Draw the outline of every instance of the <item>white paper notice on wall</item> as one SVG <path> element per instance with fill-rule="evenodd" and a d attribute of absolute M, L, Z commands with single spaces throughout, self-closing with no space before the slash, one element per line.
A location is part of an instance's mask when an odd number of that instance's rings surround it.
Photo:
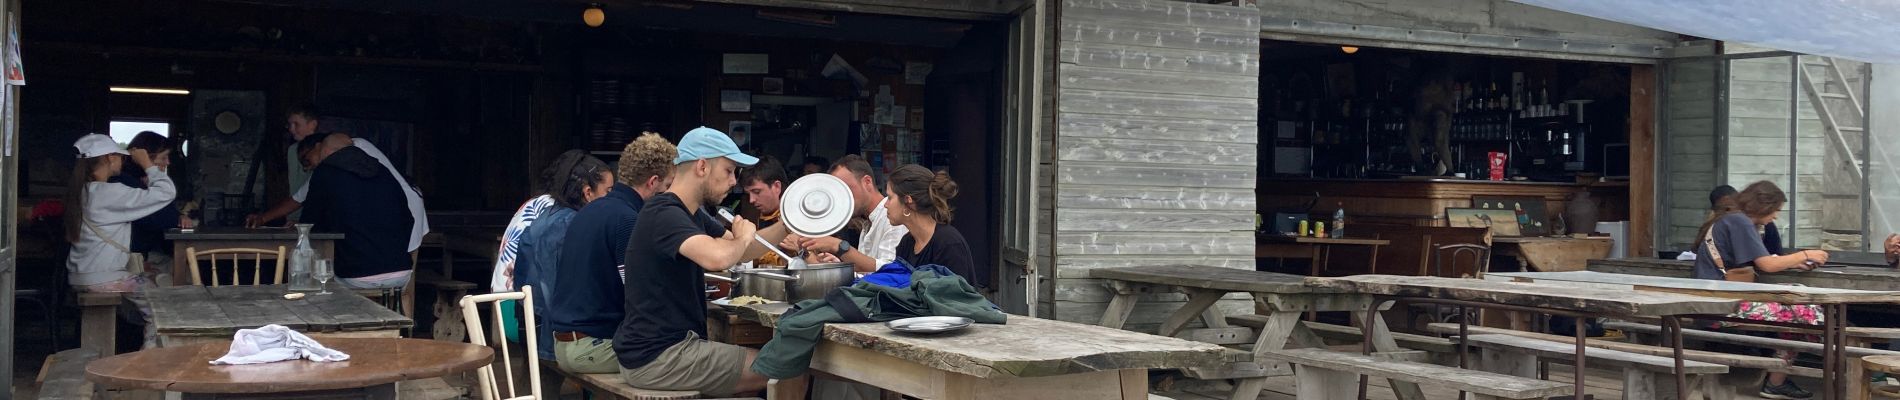
<path fill-rule="evenodd" d="M 22 58 L 21 60 L 20 29 L 20 24 L 16 13 L 8 12 L 6 46 L 5 80 L 8 85 L 25 85 Z"/>
<path fill-rule="evenodd" d="M 764 74 L 769 72 L 769 54 L 732 53 L 723 55 L 722 72 L 729 74 Z"/>

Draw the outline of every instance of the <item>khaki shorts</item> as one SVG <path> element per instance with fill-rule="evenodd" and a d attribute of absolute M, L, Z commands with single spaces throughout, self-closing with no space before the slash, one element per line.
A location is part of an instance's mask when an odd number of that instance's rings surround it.
<path fill-rule="evenodd" d="M 684 340 L 666 349 L 651 362 L 637 369 L 620 369 L 620 377 L 629 385 L 637 388 L 657 390 L 697 391 L 710 396 L 727 396 L 735 393 L 745 365 L 746 349 L 735 345 L 708 341 L 701 338 L 694 332 L 687 332 Z"/>
<path fill-rule="evenodd" d="M 553 345 L 558 367 L 569 372 L 584 374 L 613 374 L 619 371 L 618 362 L 610 339 L 587 337 L 575 341 L 567 342 L 557 342 Z"/>

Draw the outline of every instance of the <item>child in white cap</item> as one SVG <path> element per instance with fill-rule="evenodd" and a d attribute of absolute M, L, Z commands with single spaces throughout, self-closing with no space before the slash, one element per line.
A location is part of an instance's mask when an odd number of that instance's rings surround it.
<path fill-rule="evenodd" d="M 152 287 L 152 281 L 128 268 L 134 257 L 129 247 L 132 231 L 131 222 L 157 211 L 172 202 L 176 195 L 175 186 L 164 170 L 156 166 L 148 153 L 143 149 L 125 150 L 105 134 L 86 134 L 74 143 L 78 156 L 66 198 L 65 217 L 67 239 L 72 244 L 67 263 L 70 284 L 80 291 L 122 293 L 138 307 L 145 325 L 146 347 L 155 347 L 155 331 L 150 322 L 150 308 L 143 295 L 144 289 Z M 145 171 L 149 180 L 147 189 L 139 189 L 116 183 L 109 183 L 108 179 L 119 173 L 127 159 Z"/>

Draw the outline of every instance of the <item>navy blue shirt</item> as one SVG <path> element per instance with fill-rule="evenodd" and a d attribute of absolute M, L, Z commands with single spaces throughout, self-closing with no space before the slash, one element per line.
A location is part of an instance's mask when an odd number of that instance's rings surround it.
<path fill-rule="evenodd" d="M 1758 234 L 1754 222 L 1739 211 L 1720 216 L 1710 228 L 1709 233 L 1713 240 L 1713 248 L 1718 251 L 1723 262 L 1718 268 L 1710 251 L 1710 246 L 1698 239 L 1695 250 L 1697 258 L 1694 264 L 1693 277 L 1697 279 L 1725 280 L 1725 270 L 1754 267 L 1754 261 L 1758 258 L 1771 255 Z"/>
<path fill-rule="evenodd" d="M 337 151 L 325 159 L 314 169 L 308 182 L 309 192 L 303 204 L 303 221 L 313 224 L 313 231 L 344 233 L 344 238 L 336 246 L 334 260 L 335 276 L 339 278 L 360 278 L 413 269 L 408 246 L 413 220 L 402 186 L 389 170 L 362 150 L 352 146 Z"/>
<path fill-rule="evenodd" d="M 553 282 L 558 291 L 549 291 L 550 303 L 547 309 L 547 327 L 558 332 L 579 332 L 595 338 L 612 338 L 625 313 L 621 301 L 624 291 L 619 271 L 625 264 L 625 250 L 645 202 L 633 189 L 617 182 L 605 196 L 587 204 L 574 216 L 567 229 L 561 256 L 558 260 Z"/>
<path fill-rule="evenodd" d="M 180 213 L 174 204 L 168 203 L 165 207 L 153 213 L 134 221 L 129 247 L 132 252 L 143 253 L 156 250 L 165 253 L 169 253 L 171 249 L 168 242 L 162 237 L 167 230 L 178 227 Z M 124 172 L 109 179 L 110 182 L 116 182 L 137 189 L 147 189 L 147 185 L 143 182 L 144 175 L 142 170 L 136 174 Z"/>

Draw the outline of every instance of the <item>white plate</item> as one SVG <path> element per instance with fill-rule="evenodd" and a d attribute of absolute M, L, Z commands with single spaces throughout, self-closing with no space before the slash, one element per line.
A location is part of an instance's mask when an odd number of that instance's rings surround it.
<path fill-rule="evenodd" d="M 958 330 L 966 328 L 974 323 L 972 319 L 964 317 L 934 316 L 930 317 L 918 317 L 908 318 L 891 321 L 884 323 L 888 328 L 898 331 L 912 333 L 938 333 Z"/>
<path fill-rule="evenodd" d="M 843 229 L 850 220 L 855 211 L 853 197 L 845 182 L 829 174 L 811 174 L 798 179 L 786 187 L 781 198 L 782 219 L 790 231 L 805 237 L 820 237 L 829 236 Z"/>

